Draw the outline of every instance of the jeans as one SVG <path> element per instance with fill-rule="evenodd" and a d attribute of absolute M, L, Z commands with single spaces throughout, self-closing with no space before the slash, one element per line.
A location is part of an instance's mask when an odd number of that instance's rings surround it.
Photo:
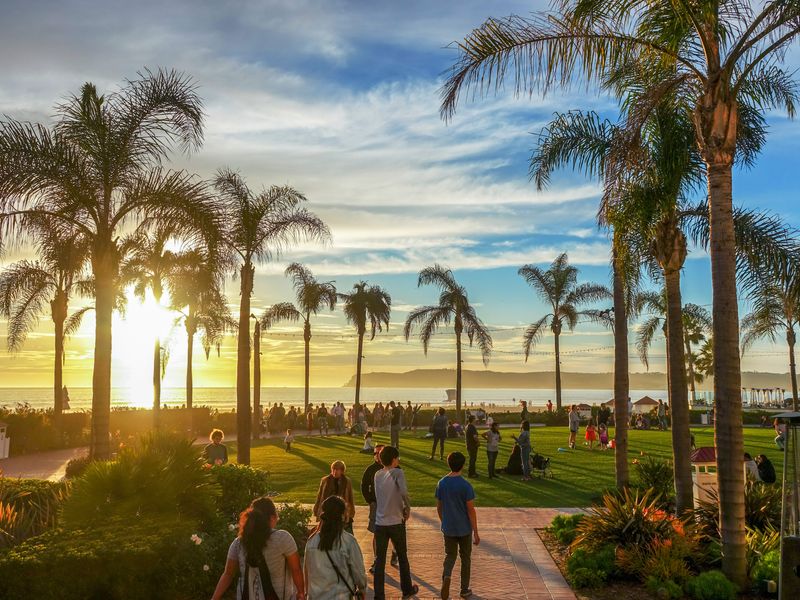
<path fill-rule="evenodd" d="M 468 476 L 476 476 L 476 463 L 478 450 L 478 446 L 467 446 L 467 450 L 469 459 L 468 468 Z"/>
<path fill-rule="evenodd" d="M 391 445 L 394 447 L 399 449 L 400 425 L 391 425 L 390 428 Z"/>
<path fill-rule="evenodd" d="M 460 553 L 461 564 L 460 573 L 461 584 L 460 585 L 462 593 L 469 589 L 471 569 L 472 536 L 469 535 L 457 537 L 444 535 L 445 552 L 445 556 L 443 568 L 443 578 L 451 576 L 457 557 Z"/>
<path fill-rule="evenodd" d="M 328 422 L 326 417 L 320 417 L 318 420 L 320 435 L 322 435 L 322 434 L 323 428 L 327 436 L 328 432 Z"/>
<path fill-rule="evenodd" d="M 386 556 L 390 539 L 398 556 L 402 595 L 411 595 L 413 587 L 407 550 L 406 528 L 404 523 L 395 525 L 384 526 L 376 525 L 375 537 L 376 545 L 376 560 L 374 578 L 374 600 L 385 600 L 385 576 Z"/>
<path fill-rule="evenodd" d="M 488 465 L 488 471 L 489 477 L 496 477 L 495 466 L 498 454 L 498 451 L 487 451 Z"/>
<path fill-rule="evenodd" d="M 431 452 L 431 457 L 435 456 L 437 444 L 441 444 L 440 451 L 440 457 L 443 457 L 444 453 L 444 447 L 445 443 L 446 435 L 445 433 L 434 432 L 433 437 L 433 446 Z"/>
<path fill-rule="evenodd" d="M 524 477 L 530 477 L 531 472 L 530 465 L 530 459 L 531 447 L 521 447 L 521 458 L 523 473 Z"/>

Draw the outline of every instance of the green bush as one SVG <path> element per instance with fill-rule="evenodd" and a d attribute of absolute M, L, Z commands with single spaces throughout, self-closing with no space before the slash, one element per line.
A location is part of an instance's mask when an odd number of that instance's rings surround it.
<path fill-rule="evenodd" d="M 664 460 L 649 456 L 647 456 L 640 460 L 638 459 L 633 461 L 633 468 L 636 485 L 643 490 L 651 490 L 661 498 L 663 504 L 669 504 L 674 495 L 674 477 L 673 466 L 670 461 Z"/>
<path fill-rule="evenodd" d="M 224 465 L 217 465 L 209 468 L 213 479 L 218 485 L 221 492 L 217 500 L 217 510 L 222 516 L 230 521 L 237 521 L 240 513 L 245 510 L 253 499 L 267 494 L 269 490 L 269 472 L 248 466 L 228 463 Z"/>
<path fill-rule="evenodd" d="M 567 545 L 571 544 L 574 540 L 577 534 L 577 527 L 583 518 L 583 514 L 563 515 L 559 514 L 551 522 L 550 530 L 560 543 Z"/>
<path fill-rule="evenodd" d="M 312 515 L 312 511 L 301 504 L 296 503 L 284 503 L 278 506 L 278 522 L 277 527 L 287 531 L 291 534 L 297 544 L 299 553 L 303 556 L 306 542 L 309 536 L 309 526 Z"/>
<path fill-rule="evenodd" d="M 91 458 L 88 454 L 86 455 L 71 459 L 67 463 L 65 470 L 65 478 L 72 479 L 78 477 L 84 473 L 91 462 Z"/>
<path fill-rule="evenodd" d="M 69 484 L 30 479 L 12 479 L 0 477 L 0 547 L 10 547 L 26 539 L 40 534 L 56 525 L 60 507 L 69 493 Z"/>
<path fill-rule="evenodd" d="M 715 570 L 704 572 L 689 580 L 686 586 L 686 590 L 687 594 L 696 600 L 736 600 L 738 589 L 736 585 L 727 579 L 721 571 Z"/>
<path fill-rule="evenodd" d="M 599 587 L 616 575 L 617 571 L 615 564 L 615 548 L 611 545 L 605 545 L 593 551 L 589 551 L 579 548 L 573 551 L 567 559 L 566 564 L 567 577 L 572 585 L 577 588 L 588 587 Z"/>
<path fill-rule="evenodd" d="M 634 545 L 618 549 L 616 559 L 616 565 L 625 573 L 646 582 L 649 577 L 653 577 L 660 581 L 672 581 L 682 585 L 691 576 L 690 565 L 694 563 L 694 558 L 699 549 L 691 536 L 676 536 L 675 538 L 661 541 L 657 540 L 645 545 Z"/>
<path fill-rule="evenodd" d="M 779 577 L 780 561 L 780 551 L 776 549 L 768 552 L 759 558 L 751 572 L 751 580 L 755 582 L 766 580 L 778 581 Z"/>
<path fill-rule="evenodd" d="M 646 587 L 656 598 L 666 598 L 672 600 L 678 600 L 683 598 L 684 593 L 682 587 L 673 581 L 669 580 L 662 580 L 654 576 L 649 576 L 646 581 Z"/>
<path fill-rule="evenodd" d="M 63 414 L 61 418 L 60 427 L 55 427 L 53 409 L 44 410 L 31 408 L 27 403 L 17 403 L 14 408 L 0 407 L 0 420 L 8 424 L 7 436 L 11 438 L 10 452 L 11 456 L 15 456 L 61 448 L 81 446 L 87 444 L 89 440 L 89 434 L 90 414 L 83 412 L 74 412 Z"/>
<path fill-rule="evenodd" d="M 751 573 L 751 578 L 757 580 L 758 578 L 752 574 L 757 565 L 762 559 L 766 555 L 774 551 L 780 551 L 780 532 L 772 528 L 768 528 L 763 531 L 748 528 L 746 537 L 747 545 L 747 549 L 746 556 L 748 573 Z"/>

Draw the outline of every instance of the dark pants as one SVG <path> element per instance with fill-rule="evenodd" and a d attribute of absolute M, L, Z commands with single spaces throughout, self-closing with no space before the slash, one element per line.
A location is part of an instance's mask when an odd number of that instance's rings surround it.
<path fill-rule="evenodd" d="M 489 477 L 496 477 L 495 466 L 498 454 L 498 451 L 487 451 L 488 465 L 488 471 Z"/>
<path fill-rule="evenodd" d="M 391 445 L 394 447 L 399 449 L 400 425 L 390 425 L 390 431 Z"/>
<path fill-rule="evenodd" d="M 468 476 L 476 476 L 476 463 L 478 450 L 478 446 L 467 446 L 467 450 L 469 459 L 468 468 Z"/>
<path fill-rule="evenodd" d="M 386 556 L 390 539 L 398 556 L 402 595 L 411 595 L 413 587 L 407 550 L 406 528 L 404 523 L 399 525 L 381 526 L 376 526 L 375 536 L 376 544 L 376 560 L 374 578 L 374 600 L 385 600 L 385 576 Z"/>
<path fill-rule="evenodd" d="M 434 432 L 433 441 L 433 446 L 431 452 L 431 456 L 435 456 L 437 444 L 441 444 L 440 453 L 440 457 L 443 457 L 444 453 L 444 447 L 445 443 L 446 435 L 445 433 Z"/>
<path fill-rule="evenodd" d="M 461 582 L 460 586 L 462 592 L 469 590 L 471 565 L 472 537 L 471 535 L 456 537 L 444 535 L 445 555 L 443 570 L 443 577 L 451 577 L 456 560 L 459 554 L 461 562 L 460 576 Z"/>

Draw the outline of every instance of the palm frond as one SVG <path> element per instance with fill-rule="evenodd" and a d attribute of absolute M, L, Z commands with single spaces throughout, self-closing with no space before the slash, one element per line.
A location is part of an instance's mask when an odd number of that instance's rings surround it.
<path fill-rule="evenodd" d="M 266 330 L 270 328 L 275 324 L 283 321 L 296 322 L 304 318 L 299 310 L 291 303 L 285 302 L 274 304 L 264 312 L 260 320 L 262 328 Z"/>
<path fill-rule="evenodd" d="M 80 327 L 83 319 L 87 312 L 94 310 L 94 305 L 83 307 L 72 313 L 65 322 L 64 327 L 64 336 L 69 337 L 76 333 Z"/>
<path fill-rule="evenodd" d="M 649 370 L 649 360 L 648 355 L 650 346 L 655 337 L 656 333 L 664 327 L 664 319 L 653 315 L 638 326 L 636 338 L 636 347 L 640 360 L 645 367 Z"/>
<path fill-rule="evenodd" d="M 548 321 L 552 318 L 553 315 L 549 314 L 539 319 L 539 320 L 528 326 L 523 335 L 523 350 L 525 357 L 526 363 L 532 350 L 533 350 L 541 339 L 546 329 Z"/>
<path fill-rule="evenodd" d="M 49 306 L 49 302 L 57 287 L 51 273 L 43 269 L 41 265 L 31 261 L 24 260 L 12 264 L 0 273 L 0 315 L 8 319 L 7 334 L 7 345 L 10 352 L 19 350 L 30 332 L 38 323 L 41 316 Z"/>

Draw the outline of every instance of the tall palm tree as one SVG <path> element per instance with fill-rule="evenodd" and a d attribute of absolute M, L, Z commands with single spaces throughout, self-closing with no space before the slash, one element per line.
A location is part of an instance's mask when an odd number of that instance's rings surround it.
<path fill-rule="evenodd" d="M 800 326 L 800 277 L 795 269 L 784 269 L 780 277 L 765 282 L 763 286 L 752 293 L 748 298 L 753 308 L 742 320 L 742 351 L 744 352 L 759 339 L 767 338 L 775 342 L 778 334 L 783 332 L 788 347 L 793 409 L 797 412 L 798 392 L 795 354 L 796 327 Z"/>
<path fill-rule="evenodd" d="M 325 241 L 331 237 L 327 226 L 315 215 L 301 205 L 307 200 L 303 194 L 288 186 L 272 186 L 257 193 L 252 192 L 239 174 L 223 168 L 216 176 L 214 185 L 218 193 L 218 206 L 226 224 L 223 242 L 239 263 L 235 272 L 240 282 L 240 302 L 237 333 L 237 432 L 238 438 L 237 461 L 241 464 L 250 464 L 251 417 L 250 402 L 250 343 L 249 320 L 251 316 L 251 298 L 253 291 L 255 265 L 272 260 L 286 247 L 303 239 Z"/>
<path fill-rule="evenodd" d="M 450 324 L 452 320 L 456 341 L 456 410 L 458 419 L 463 422 L 461 411 L 462 401 L 462 335 L 466 334 L 470 347 L 476 342 L 481 353 L 484 365 L 487 365 L 492 349 L 492 339 L 489 331 L 477 315 L 474 308 L 469 302 L 467 290 L 457 282 L 451 270 L 436 264 L 420 271 L 418 279 L 418 287 L 425 285 L 434 285 L 441 290 L 438 305 L 424 306 L 416 308 L 408 315 L 404 328 L 404 335 L 407 342 L 415 328 L 419 328 L 419 337 L 423 345 L 424 354 L 427 354 L 431 338 L 439 328 Z"/>
<path fill-rule="evenodd" d="M 177 236 L 215 231 L 219 224 L 203 182 L 186 172 L 166 169 L 162 164 L 173 149 L 189 151 L 200 147 L 202 139 L 202 104 L 191 79 L 174 71 L 146 71 L 117 91 L 101 96 L 94 85 L 86 82 L 79 93 L 57 107 L 54 128 L 9 119 L 0 123 L 0 232 L 17 240 L 29 239 L 24 220 L 31 216 L 50 216 L 66 227 L 72 227 L 89 242 L 96 315 L 93 377 L 91 454 L 98 459 L 110 456 L 109 427 L 111 393 L 112 314 L 119 297 L 120 245 L 123 231 L 144 230 L 156 224 L 173 226 Z"/>
<path fill-rule="evenodd" d="M 534 265 L 525 265 L 517 271 L 533 289 L 539 297 L 551 307 L 551 311 L 529 326 L 523 336 L 523 348 L 526 361 L 548 327 L 554 336 L 556 405 L 558 409 L 562 408 L 560 354 L 560 336 L 565 325 L 571 332 L 577 326 L 580 315 L 592 317 L 593 313 L 577 310 L 580 305 L 612 297 L 611 292 L 604 286 L 597 284 L 577 284 L 578 269 L 568 263 L 567 253 L 561 253 L 546 270 Z"/>
<path fill-rule="evenodd" d="M 338 298 L 334 282 L 320 282 L 316 279 L 308 268 L 298 263 L 292 263 L 285 269 L 285 275 L 292 279 L 296 297 L 296 305 L 288 302 L 278 303 L 266 310 L 261 319 L 262 328 L 266 329 L 281 321 L 302 321 L 304 325 L 304 355 L 305 359 L 304 396 L 304 405 L 307 412 L 309 404 L 310 364 L 311 317 L 317 314 L 324 309 L 334 310 Z"/>
<path fill-rule="evenodd" d="M 369 326 L 371 336 L 369 340 L 374 340 L 377 331 L 382 331 L 383 326 L 389 327 L 391 308 L 391 296 L 377 285 L 369 286 L 366 282 L 362 281 L 354 285 L 354 291 L 348 294 L 339 294 L 339 300 L 344 303 L 343 311 L 347 321 L 355 326 L 358 337 L 354 410 L 357 416 L 360 403 L 360 395 L 364 337 Z"/>
<path fill-rule="evenodd" d="M 75 294 L 88 291 L 89 286 L 85 279 L 89 249 L 85 239 L 69 230 L 62 230 L 57 222 L 51 219 L 29 219 L 29 225 L 34 238 L 38 257 L 37 261 L 23 260 L 13 263 L 0 273 L 0 314 L 8 320 L 7 345 L 9 351 L 19 351 L 31 330 L 37 325 L 42 314 L 46 313 L 48 308 L 54 327 L 54 361 L 53 404 L 55 421 L 59 424 L 63 403 L 63 367 L 65 359 L 64 341 L 67 336 L 77 330 L 83 316 L 90 307 L 84 307 L 69 315 L 69 303 Z"/>
<path fill-rule="evenodd" d="M 684 337 L 687 379 L 689 383 L 690 396 L 692 405 L 696 404 L 696 384 L 704 381 L 704 376 L 698 372 L 695 365 L 697 356 L 693 346 L 699 346 L 705 342 L 712 329 L 712 324 L 710 312 L 701 306 L 690 304 L 694 308 L 689 312 L 684 306 L 683 315 Z"/>
<path fill-rule="evenodd" d="M 667 94 L 679 94 L 695 125 L 697 145 L 706 166 L 712 238 L 713 335 L 715 339 L 715 402 L 721 532 L 723 551 L 723 572 L 739 584 L 745 584 L 744 476 L 739 459 L 743 452 L 741 424 L 740 368 L 735 243 L 732 213 L 732 173 L 743 115 L 778 106 L 793 116 L 797 90 L 790 76 L 777 66 L 785 49 L 800 33 L 795 21 L 800 17 L 800 5 L 794 2 L 767 2 L 755 8 L 746 0 L 700 3 L 642 0 L 629 1 L 561 0 L 555 4 L 555 14 L 489 20 L 457 44 L 460 54 L 442 91 L 442 115 L 451 116 L 461 95 L 471 86 L 486 94 L 501 87 L 508 72 L 516 77 L 515 88 L 518 92 L 547 91 L 556 85 L 567 86 L 577 81 L 599 81 L 611 72 L 621 79 L 632 72 L 649 74 L 648 91 L 635 103 L 627 129 L 634 135 L 650 110 Z"/>

